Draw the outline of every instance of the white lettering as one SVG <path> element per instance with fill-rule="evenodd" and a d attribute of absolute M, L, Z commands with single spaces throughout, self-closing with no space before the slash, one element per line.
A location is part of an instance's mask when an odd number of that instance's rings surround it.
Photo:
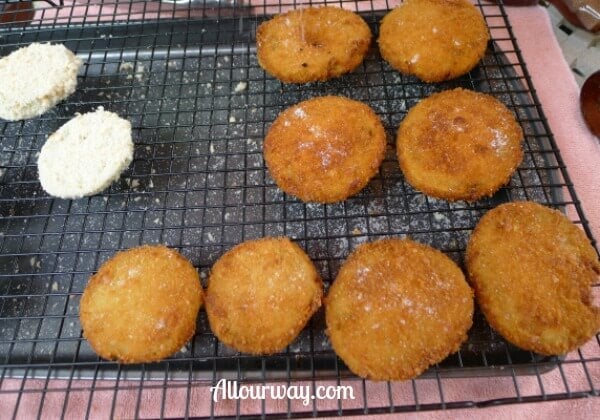
<path fill-rule="evenodd" d="M 283 384 L 278 386 L 271 386 L 271 392 L 270 394 L 272 399 L 284 399 L 286 396 L 286 388 Z"/>
<path fill-rule="evenodd" d="M 248 399 L 250 392 L 249 387 L 247 386 L 242 385 L 239 390 L 238 393 L 238 398 L 241 399 Z"/>
<path fill-rule="evenodd" d="M 250 399 L 257 400 L 263 400 L 265 399 L 266 389 L 268 386 L 252 386 L 254 387 L 250 387 Z"/>
<path fill-rule="evenodd" d="M 214 402 L 218 402 L 219 396 L 218 392 L 221 392 L 221 398 L 222 400 L 226 399 L 226 388 L 228 384 L 226 379 L 223 379 L 219 380 L 216 386 L 210 387 L 210 392 L 212 393 L 212 397 Z"/>
<path fill-rule="evenodd" d="M 354 390 L 351 386 L 317 386 L 313 395 L 310 386 L 290 385 L 238 385 L 237 381 L 230 381 L 226 379 L 220 379 L 215 385 L 210 387 L 212 398 L 215 403 L 221 400 L 244 400 L 248 399 L 257 400 L 264 400 L 269 397 L 274 400 L 288 399 L 289 400 L 300 400 L 304 406 L 308 406 L 313 399 L 355 399 Z"/>
<path fill-rule="evenodd" d="M 355 399 L 354 392 L 354 388 L 350 386 L 338 386 L 337 389 L 338 392 L 337 399 L 350 399 L 354 400 Z"/>

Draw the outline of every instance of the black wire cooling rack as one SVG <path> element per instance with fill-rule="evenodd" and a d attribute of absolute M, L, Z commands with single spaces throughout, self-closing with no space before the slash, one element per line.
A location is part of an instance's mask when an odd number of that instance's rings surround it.
<path fill-rule="evenodd" d="M 206 417 L 219 415 L 293 417 L 309 415 L 341 415 L 465 407 L 595 396 L 600 390 L 600 342 L 598 338 L 564 358 L 544 357 L 512 347 L 494 332 L 478 312 L 468 340 L 461 350 L 413 381 L 386 383 L 368 382 L 352 376 L 334 354 L 325 335 L 322 312 L 316 315 L 298 339 L 283 352 L 266 358 L 240 354 L 220 344 L 210 332 L 204 312 L 199 317 L 196 337 L 177 354 L 161 363 L 127 366 L 100 360 L 82 337 L 78 314 L 79 298 L 91 274 L 118 250 L 148 243 L 164 243 L 181 251 L 199 268 L 203 282 L 213 261 L 238 242 L 270 235 L 289 235 L 309 253 L 327 284 L 334 279 L 343 260 L 359 243 L 387 236 L 408 236 L 441 249 L 461 264 L 468 236 L 481 215 L 499 203 L 519 199 L 533 200 L 564 210 L 592 236 L 540 106 L 502 6 L 477 2 L 494 37 L 481 64 L 468 75 L 447 83 L 425 84 L 395 72 L 381 59 L 375 46 L 359 69 L 331 82 L 287 86 L 266 75 L 257 64 L 254 36 L 257 25 L 273 13 L 299 6 L 301 2 L 250 5 L 234 1 L 177 6 L 152 1 L 53 1 L 40 8 L 5 3 L 0 26 L 0 57 L 32 42 L 62 42 L 85 61 L 76 93 L 41 117 L 21 122 L 0 122 L 0 405 L 3 417 L 98 417 L 101 413 L 118 417 Z M 395 131 L 406 112 L 424 96 L 458 86 L 492 94 L 513 110 L 525 132 L 525 159 L 507 187 L 489 199 L 469 204 L 431 199 L 412 189 L 403 179 L 394 152 Z M 379 173 L 363 192 L 341 203 L 329 205 L 306 204 L 282 193 L 270 178 L 262 158 L 262 140 L 270 124 L 282 110 L 302 100 L 324 94 L 344 95 L 368 103 L 381 117 L 389 135 L 388 153 Z M 45 138 L 78 112 L 88 112 L 100 105 L 129 119 L 134 126 L 135 159 L 123 176 L 102 194 L 74 201 L 50 198 L 39 186 L 36 159 Z M 311 400 L 308 407 L 294 400 L 213 402 L 208 389 L 224 377 L 244 384 L 349 385 L 355 392 L 355 400 Z M 377 36 L 377 23 L 393 3 L 366 1 L 340 1 L 332 4 L 360 11 Z M 474 399 L 473 388 L 487 389 L 484 398 Z"/>

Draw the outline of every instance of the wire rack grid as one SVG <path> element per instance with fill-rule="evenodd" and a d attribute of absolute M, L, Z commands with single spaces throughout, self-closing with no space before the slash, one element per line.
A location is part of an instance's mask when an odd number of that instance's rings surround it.
<path fill-rule="evenodd" d="M 126 366 L 99 359 L 82 337 L 77 304 L 90 275 L 118 250 L 149 243 L 164 243 L 181 251 L 199 269 L 203 282 L 213 261 L 238 242 L 268 236 L 289 235 L 307 251 L 328 286 L 335 277 L 342 262 L 357 245 L 380 237 L 409 237 L 441 249 L 461 265 L 468 236 L 482 214 L 499 203 L 525 198 L 563 210 L 592 237 L 501 5 L 475 2 L 487 21 L 493 39 L 480 65 L 467 75 L 448 83 L 428 84 L 397 73 L 381 59 L 375 46 L 357 71 L 330 82 L 287 86 L 266 75 L 256 61 L 254 36 L 257 25 L 272 14 L 306 4 L 296 1 L 275 3 L 178 6 L 159 2 L 114 0 L 101 2 L 63 1 L 29 10 L 5 11 L 0 26 L 0 57 L 33 42 L 62 42 L 85 61 L 76 93 L 41 117 L 19 122 L 0 122 L 0 408 L 6 417 L 189 417 L 238 416 L 289 417 L 378 413 L 478 406 L 584 397 L 600 393 L 600 342 L 598 338 L 565 357 L 544 357 L 510 346 L 490 328 L 478 311 L 465 346 L 416 380 L 387 383 L 367 381 L 354 377 L 334 354 L 324 332 L 323 313 L 319 312 L 295 342 L 282 352 L 267 358 L 240 354 L 220 344 L 210 332 L 204 312 L 199 315 L 196 337 L 175 355 L 160 363 Z M 431 93 L 459 86 L 491 94 L 509 106 L 525 131 L 525 159 L 507 186 L 491 198 L 474 203 L 437 201 L 414 190 L 404 180 L 394 153 L 395 131 L 410 107 Z M 325 94 L 343 95 L 368 103 L 380 116 L 388 133 L 388 151 L 379 173 L 362 193 L 341 203 L 325 205 L 303 203 L 277 189 L 262 160 L 262 140 L 270 124 L 282 110 L 302 100 Z M 51 199 L 41 188 L 37 176 L 37 155 L 47 136 L 78 112 L 87 112 L 101 105 L 133 122 L 135 149 L 134 161 L 120 179 L 102 194 L 78 200 Z M 311 400 L 307 406 L 293 399 L 277 401 L 213 401 L 208 388 L 224 377 L 245 384 L 345 385 L 353 389 L 355 399 Z M 376 35 L 381 17 L 398 2 L 374 2 L 369 0 L 332 3 L 361 13 Z M 483 398 L 474 399 L 473 389 L 489 389 Z"/>

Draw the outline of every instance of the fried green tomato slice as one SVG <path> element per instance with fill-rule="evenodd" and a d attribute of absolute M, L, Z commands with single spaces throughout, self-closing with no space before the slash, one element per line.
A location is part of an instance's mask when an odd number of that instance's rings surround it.
<path fill-rule="evenodd" d="M 139 363 L 159 361 L 179 351 L 191 338 L 195 332 L 197 315 L 203 300 L 202 288 L 197 271 L 189 261 L 175 250 L 162 246 L 141 246 L 118 253 L 102 265 L 96 274 L 92 276 L 83 293 L 80 304 L 80 318 L 84 335 L 95 352 L 103 358 L 124 363 Z"/>
<path fill-rule="evenodd" d="M 467 0 L 407 0 L 393 10 L 384 17 L 380 26 L 379 47 L 382 57 L 394 68 L 402 73 L 416 76 L 426 82 L 439 82 L 455 78 L 467 73 L 474 68 L 484 55 L 490 38 L 488 29 L 484 19 L 478 10 Z"/>
<path fill-rule="evenodd" d="M 354 251 L 343 265 L 326 298 L 326 317 L 327 331 L 335 351 L 352 372 L 361 377 L 376 380 L 404 380 L 416 377 L 433 364 L 438 363 L 457 350 L 467 337 L 467 331 L 471 327 L 474 304 L 472 292 L 459 267 L 442 252 L 410 240 L 388 239 L 362 245 Z"/>
<path fill-rule="evenodd" d="M 307 202 L 331 203 L 341 201 L 361 191 L 377 172 L 384 157 L 387 142 L 384 128 L 379 118 L 371 108 L 360 102 L 337 96 L 327 96 L 309 99 L 287 109 L 278 116 L 268 131 L 264 144 L 264 157 L 271 176 L 282 190 Z"/>
<path fill-rule="evenodd" d="M 238 245 L 223 255 L 213 266 L 206 292 L 206 310 L 212 331 L 223 343 L 241 352 L 256 354 L 271 354 L 282 350 L 294 340 L 317 309 L 321 306 L 323 290 L 322 282 L 312 262 L 302 249 L 286 237 L 248 241 Z"/>
<path fill-rule="evenodd" d="M 286 83 L 305 83 L 315 81 L 323 81 L 340 76 L 353 70 L 360 65 L 369 49 L 372 37 L 370 29 L 364 20 L 358 15 L 350 11 L 334 7 L 309 7 L 288 12 L 277 16 L 261 24 L 257 30 L 257 54 L 259 63 L 269 74 Z"/>
<path fill-rule="evenodd" d="M 523 158 L 522 146 L 523 132 L 510 110 L 496 99 L 489 95 L 458 88 L 434 94 L 423 100 L 411 109 L 401 124 L 397 136 L 397 153 L 400 166 L 407 181 L 415 188 L 430 196 L 452 201 L 459 200 L 473 201 L 492 195 L 508 182 Z"/>
<path fill-rule="evenodd" d="M 516 202 L 501 205 L 491 210 L 482 217 L 475 229 L 467 247 L 466 260 L 470 280 L 475 290 L 477 300 L 490 325 L 511 343 L 523 349 L 546 355 L 564 354 L 579 347 L 595 335 L 600 328 L 600 308 L 593 305 L 591 285 L 597 282 L 600 266 L 597 254 L 582 230 L 575 225 L 564 215 L 558 211 L 533 202 Z"/>

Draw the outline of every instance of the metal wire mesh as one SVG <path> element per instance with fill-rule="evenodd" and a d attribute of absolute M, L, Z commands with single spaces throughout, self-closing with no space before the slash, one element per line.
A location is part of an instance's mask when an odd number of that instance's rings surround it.
<path fill-rule="evenodd" d="M 397 73 L 383 61 L 374 47 L 359 70 L 330 82 L 286 86 L 263 73 L 256 60 L 254 37 L 256 26 L 270 14 L 298 6 L 301 2 L 250 5 L 234 2 L 222 7 L 176 7 L 158 2 L 137 1 L 65 2 L 64 6 L 31 10 L 34 18 L 3 18 L 0 28 L 0 57 L 31 42 L 62 42 L 85 61 L 76 93 L 43 116 L 23 122 L 0 122 L 0 397 L 7 416 L 95 416 L 107 403 L 112 417 L 163 417 L 237 415 L 285 416 L 358 414 L 476 406 L 598 395 L 600 384 L 600 343 L 598 339 L 564 358 L 544 357 L 508 345 L 477 312 L 468 342 L 456 353 L 415 381 L 378 384 L 353 377 L 335 356 L 326 337 L 322 313 L 316 315 L 298 339 L 283 352 L 267 358 L 240 354 L 220 344 L 209 330 L 204 312 L 200 314 L 196 337 L 176 355 L 158 364 L 124 366 L 98 359 L 82 336 L 77 303 L 90 275 L 116 251 L 146 243 L 164 243 L 180 250 L 200 270 L 203 281 L 213 262 L 236 243 L 265 236 L 285 235 L 294 239 L 308 252 L 327 284 L 334 279 L 344 258 L 361 242 L 387 236 L 407 236 L 439 248 L 461 264 L 469 234 L 483 213 L 501 202 L 518 199 L 533 200 L 562 209 L 592 237 L 515 42 L 502 6 L 477 2 L 494 37 L 481 64 L 469 74 L 454 81 L 430 85 Z M 525 133 L 525 159 L 507 186 L 493 197 L 472 204 L 431 199 L 411 188 L 404 180 L 394 154 L 395 131 L 408 110 L 422 98 L 434 92 L 459 86 L 492 94 L 514 111 Z M 388 152 L 380 172 L 363 192 L 341 203 L 329 205 L 306 204 L 282 193 L 269 176 L 262 158 L 262 138 L 278 113 L 301 100 L 324 94 L 342 95 L 365 102 L 380 115 L 388 133 Z M 101 195 L 72 201 L 51 198 L 39 187 L 36 157 L 47 136 L 78 112 L 88 112 L 100 105 L 130 120 L 134 128 L 135 158 L 123 176 Z M 278 403 L 239 401 L 215 405 L 207 389 L 223 377 L 249 383 L 350 384 L 359 396 L 355 401 L 314 401 L 307 407 L 290 400 Z M 377 36 L 378 21 L 395 2 L 340 1 L 333 4 L 359 11 Z M 489 376 L 501 376 L 485 401 L 452 391 L 466 384 L 486 384 Z"/>

